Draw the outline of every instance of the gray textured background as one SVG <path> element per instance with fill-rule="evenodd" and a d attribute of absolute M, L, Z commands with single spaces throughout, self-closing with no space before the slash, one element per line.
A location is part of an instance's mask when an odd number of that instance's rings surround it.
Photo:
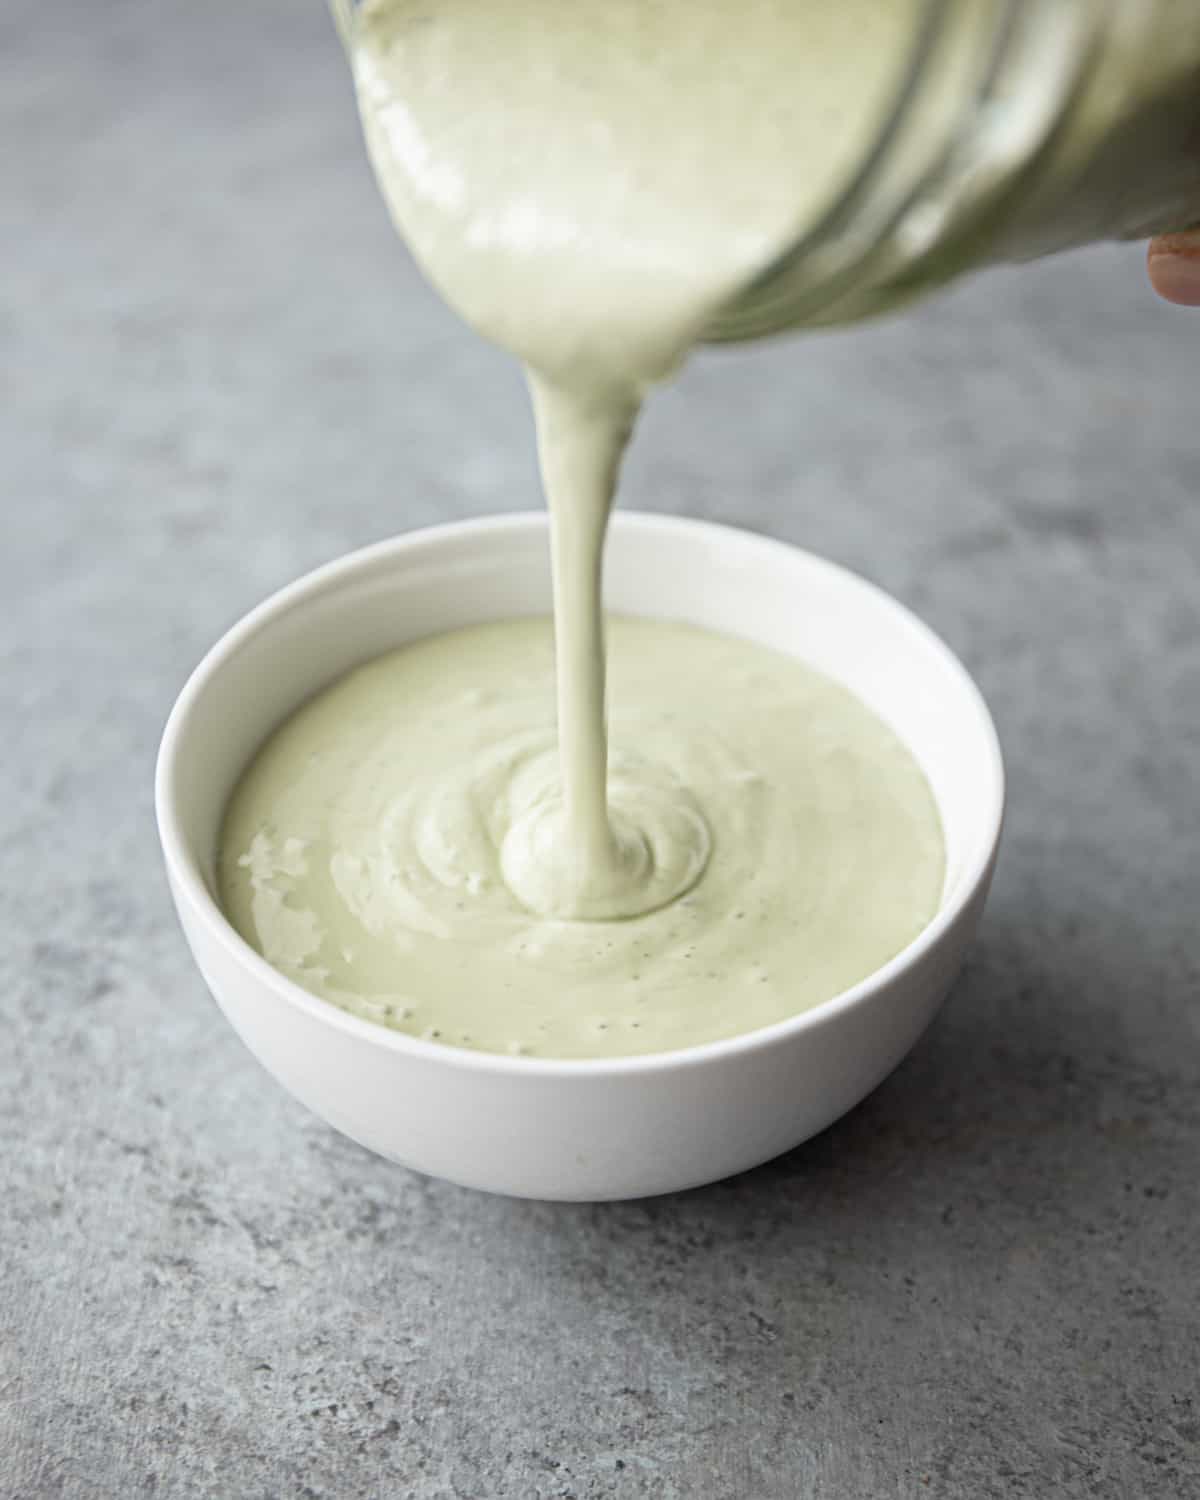
<path fill-rule="evenodd" d="M 1199 319 L 1153 303 L 1132 250 L 1104 250 L 1036 270 L 989 276 L 904 320 L 853 334 L 701 360 L 649 410 L 629 470 L 625 504 L 718 517 L 813 545 L 893 589 L 937 626 L 977 672 L 999 720 L 1011 771 L 1011 821 L 985 935 L 943 1018 L 900 1071 L 849 1119 L 778 1163 L 710 1189 L 634 1205 L 552 1206 L 488 1199 L 383 1164 L 308 1117 L 260 1073 L 205 996 L 169 910 L 151 821 L 151 773 L 157 733 L 184 675 L 219 632 L 267 591 L 342 550 L 417 524 L 533 503 L 532 436 L 517 371 L 466 333 L 422 285 L 392 236 L 367 174 L 339 52 L 317 0 L 61 2 L 12 8 L 0 23 L 0 473 L 3 485 L 0 810 L 0 1494 L 9 1497 L 654 1497 L 658 1500 L 1043 1496 L 1186 1500 L 1200 1489 L 1197 752 L 1200 748 Z"/>

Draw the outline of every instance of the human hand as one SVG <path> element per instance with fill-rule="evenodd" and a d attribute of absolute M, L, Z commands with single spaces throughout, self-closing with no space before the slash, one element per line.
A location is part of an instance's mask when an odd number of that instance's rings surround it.
<path fill-rule="evenodd" d="M 1200 229 L 1164 235 L 1151 240 L 1148 250 L 1148 272 L 1153 289 L 1167 301 L 1180 305 L 1200 307 Z"/>

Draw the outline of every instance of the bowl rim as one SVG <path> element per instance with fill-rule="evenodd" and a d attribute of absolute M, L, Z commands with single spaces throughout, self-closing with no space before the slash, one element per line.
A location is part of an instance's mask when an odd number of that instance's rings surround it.
<path fill-rule="evenodd" d="M 189 675 L 170 712 L 160 741 L 154 780 L 156 822 L 170 879 L 208 935 L 233 961 L 292 1008 L 364 1042 L 420 1061 L 471 1072 L 555 1079 L 603 1078 L 692 1068 L 759 1052 L 830 1024 L 884 990 L 943 942 L 989 876 L 997 854 L 1004 819 L 1005 773 L 999 737 L 982 692 L 958 657 L 936 632 L 893 595 L 852 570 L 791 543 L 723 523 L 656 513 L 619 510 L 610 519 L 615 530 L 671 537 L 686 535 L 778 561 L 781 555 L 834 576 L 837 583 L 869 594 L 896 614 L 935 656 L 966 700 L 982 729 L 986 763 L 981 767 L 988 796 L 980 837 L 951 897 L 921 932 L 888 962 L 851 987 L 798 1014 L 743 1033 L 689 1047 L 623 1057 L 597 1058 L 544 1058 L 477 1051 L 413 1037 L 356 1016 L 307 991 L 272 967 L 233 927 L 210 892 L 182 828 L 175 770 L 196 704 L 209 682 L 256 636 L 286 614 L 373 565 L 439 547 L 464 536 L 549 531 L 546 511 L 522 511 L 453 521 L 415 529 L 351 551 L 304 574 L 266 597 L 220 636 Z"/>

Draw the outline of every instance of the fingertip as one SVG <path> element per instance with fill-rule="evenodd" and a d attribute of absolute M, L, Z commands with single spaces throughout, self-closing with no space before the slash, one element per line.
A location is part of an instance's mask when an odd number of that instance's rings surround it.
<path fill-rule="evenodd" d="M 1147 252 L 1147 265 L 1150 282 L 1155 292 L 1166 301 L 1181 306 L 1200 307 L 1200 233 L 1190 232 L 1159 237 L 1151 241 Z"/>

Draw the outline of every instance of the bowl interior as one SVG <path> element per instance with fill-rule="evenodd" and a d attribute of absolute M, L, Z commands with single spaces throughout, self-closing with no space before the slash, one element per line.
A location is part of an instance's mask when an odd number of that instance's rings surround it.
<path fill-rule="evenodd" d="M 618 512 L 612 527 L 606 560 L 606 606 L 614 612 L 682 621 L 745 638 L 796 656 L 845 683 L 903 739 L 925 770 L 939 806 L 947 844 L 946 906 L 978 874 L 996 838 L 1003 796 L 1002 766 L 988 710 L 964 669 L 937 637 L 888 595 L 830 563 L 782 544 L 706 523 Z M 260 606 L 216 645 L 185 687 L 164 737 L 159 776 L 160 816 L 168 839 L 212 894 L 216 847 L 224 807 L 240 773 L 269 732 L 317 690 L 373 655 L 434 633 L 494 619 L 549 612 L 551 602 L 546 518 L 536 513 L 438 528 L 367 549 L 309 575 Z"/>

